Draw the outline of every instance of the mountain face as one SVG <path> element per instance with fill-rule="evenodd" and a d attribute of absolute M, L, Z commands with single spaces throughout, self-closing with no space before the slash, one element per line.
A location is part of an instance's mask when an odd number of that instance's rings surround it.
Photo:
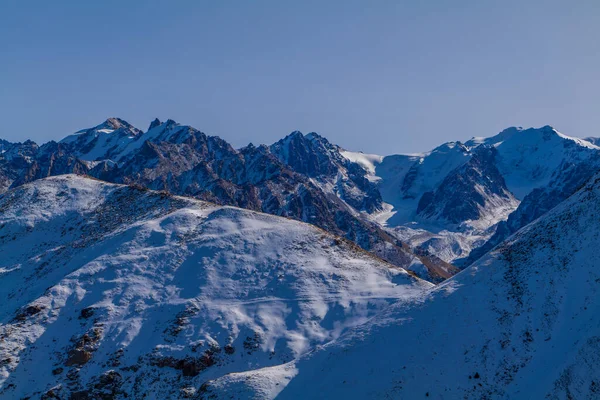
<path fill-rule="evenodd" d="M 128 148 L 140 138 L 142 132 L 125 121 L 118 118 L 109 118 L 103 123 L 93 128 L 80 131 L 61 140 L 61 144 L 71 149 L 73 155 L 80 159 L 89 161 L 104 160 L 108 160 L 119 161 L 123 156 Z"/>
<path fill-rule="evenodd" d="M 600 307 L 600 255 L 596 249 L 600 233 L 600 177 L 596 176 L 574 195 L 522 230 L 460 274 L 435 287 L 425 297 L 399 302 L 381 312 L 374 318 L 315 351 L 296 360 L 270 368 L 230 374 L 208 383 L 205 388 L 206 398 L 253 398 L 257 399 L 334 398 L 357 399 L 371 398 L 508 399 L 590 399 L 599 397 L 600 326 L 598 314 Z"/>
<path fill-rule="evenodd" d="M 497 166 L 504 178 L 509 189 L 518 199 L 522 199 L 534 189 L 548 185 L 556 173 L 566 164 L 576 164 L 586 161 L 591 156 L 595 155 L 600 148 L 586 141 L 563 135 L 548 125 L 538 129 L 510 128 L 493 137 L 486 139 L 474 139 L 466 144 L 474 145 L 481 143 L 492 145 L 497 149 L 499 154 Z"/>
<path fill-rule="evenodd" d="M 379 188 L 384 202 L 393 206 L 393 212 L 385 223 L 389 226 L 397 226 L 413 220 L 420 200 L 425 193 L 433 191 L 443 180 L 448 173 L 468 161 L 470 157 L 468 149 L 461 142 L 449 142 L 427 153 L 410 155 L 395 155 L 384 157 L 374 166 L 374 174 L 377 178 Z"/>
<path fill-rule="evenodd" d="M 474 138 L 464 143 L 458 142 L 449 142 L 428 153 L 413 155 L 399 155 L 384 157 L 374 167 L 384 202 L 393 205 L 394 213 L 386 223 L 390 226 L 397 226 L 417 220 L 421 217 L 433 216 L 434 221 L 440 218 L 440 210 L 424 210 L 429 198 L 438 190 L 438 197 L 444 189 L 439 186 L 447 186 L 453 174 L 455 185 L 461 180 L 469 181 L 462 190 L 470 190 L 473 195 L 477 191 L 473 185 L 479 184 L 472 177 L 459 175 L 463 173 L 472 174 L 474 169 L 467 166 L 457 171 L 474 157 L 478 158 L 478 149 L 482 146 L 495 149 L 494 154 L 486 163 L 492 163 L 484 173 L 494 177 L 495 181 L 503 180 L 504 191 L 509 193 L 517 200 L 522 200 L 535 189 L 549 185 L 553 176 L 567 164 L 581 164 L 596 154 L 600 148 L 586 141 L 566 136 L 550 127 L 546 126 L 538 129 L 509 128 L 490 138 Z M 499 221 L 487 218 L 492 213 L 503 206 L 489 201 L 490 207 L 481 207 L 481 201 L 470 201 L 469 206 L 458 202 L 451 204 L 445 204 L 446 209 L 444 213 L 452 223 L 458 223 L 479 218 L 481 226 L 489 219 L 488 227 Z M 513 212 L 519 203 L 504 198 L 501 202 L 512 207 Z M 418 206 L 425 195 L 424 204 Z"/>
<path fill-rule="evenodd" d="M 382 199 L 376 183 L 370 180 L 368 173 L 363 167 L 343 156 L 340 148 L 330 143 L 324 138 L 315 133 L 311 133 L 305 136 L 299 132 L 295 132 L 269 147 L 271 153 L 275 155 L 286 165 L 294 171 L 314 179 L 326 193 L 336 195 L 348 204 L 355 210 L 373 213 L 382 210 Z"/>
<path fill-rule="evenodd" d="M 39 146 L 30 140 L 23 143 L 11 143 L 0 139 L 0 193 L 6 191 L 13 183 L 17 179 L 28 169 L 30 164 L 39 150 Z"/>
<path fill-rule="evenodd" d="M 116 185 L 71 175 L 34 180 L 0 196 L 0 317 L 0 398 L 198 398 L 204 382 L 230 373 L 280 365 L 340 336 L 343 332 L 362 323 L 394 301 L 422 296 L 432 285 L 370 255 L 353 244 L 308 224 L 242 209 L 226 207 L 131 186 Z"/>
<path fill-rule="evenodd" d="M 548 126 L 536 129 L 509 128 L 490 138 L 474 138 L 464 143 L 450 142 L 435 149 L 429 153 L 380 157 L 370 156 L 371 164 L 366 170 L 370 170 L 373 179 L 377 181 L 384 205 L 389 204 L 388 213 L 378 221 L 386 225 L 391 233 L 417 251 L 424 250 L 444 260 L 464 267 L 479 258 L 520 228 L 544 214 L 572 194 L 600 168 L 597 161 L 599 147 L 585 140 L 565 136 Z"/>
<path fill-rule="evenodd" d="M 510 212 L 516 208 L 518 202 L 506 186 L 503 177 L 495 165 L 498 152 L 495 147 L 484 146 L 477 147 L 469 161 L 449 173 L 434 191 L 424 193 L 419 202 L 417 209 L 417 215 L 432 219 L 438 219 L 455 224 L 467 221 L 479 220 L 486 217 L 487 226 L 492 225 L 506 218 Z"/>

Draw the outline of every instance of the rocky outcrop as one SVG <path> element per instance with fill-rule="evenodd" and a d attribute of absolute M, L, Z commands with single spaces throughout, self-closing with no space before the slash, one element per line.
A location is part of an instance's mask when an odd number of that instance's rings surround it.
<path fill-rule="evenodd" d="M 433 191 L 423 194 L 418 204 L 417 215 L 423 218 L 446 221 L 455 224 L 471 220 L 478 220 L 488 214 L 504 208 L 513 209 L 519 203 L 507 188 L 503 177 L 496 166 L 497 150 L 493 147 L 484 145 L 477 148 L 468 162 L 450 172 L 438 187 Z"/>

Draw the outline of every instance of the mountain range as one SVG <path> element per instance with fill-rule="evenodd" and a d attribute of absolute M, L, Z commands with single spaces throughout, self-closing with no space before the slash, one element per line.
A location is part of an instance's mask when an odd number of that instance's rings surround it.
<path fill-rule="evenodd" d="M 345 150 L 318 134 L 294 132 L 273 144 L 235 148 L 224 140 L 171 120 L 153 120 L 145 132 L 116 117 L 46 144 L 0 142 L 0 349 L 0 395 L 4 398 L 321 398 L 586 398 L 600 394 L 600 382 L 593 364 L 598 360 L 595 314 L 597 276 L 593 249 L 598 233 L 597 209 L 600 155 L 597 139 L 569 137 L 548 126 L 536 129 L 508 128 L 495 136 L 445 143 L 426 153 L 383 156 Z"/>
<path fill-rule="evenodd" d="M 316 133 L 294 132 L 272 145 L 248 146 L 237 150 L 221 138 L 207 135 L 190 126 L 154 119 L 145 132 L 118 118 L 110 118 L 101 124 L 72 134 L 59 141 L 38 145 L 31 141 L 20 143 L 0 142 L 0 192 L 46 177 L 72 173 L 93 177 L 109 182 L 135 185 L 225 205 L 235 206 L 307 222 L 352 241 L 364 249 L 397 266 L 414 271 L 422 278 L 436 283 L 448 278 L 483 255 L 521 227 L 536 219 L 573 193 L 600 168 L 599 147 L 586 140 L 566 136 L 547 126 L 537 129 L 510 128 L 490 138 L 474 138 L 465 142 L 448 142 L 429 152 L 420 154 L 382 156 L 346 151 Z"/>

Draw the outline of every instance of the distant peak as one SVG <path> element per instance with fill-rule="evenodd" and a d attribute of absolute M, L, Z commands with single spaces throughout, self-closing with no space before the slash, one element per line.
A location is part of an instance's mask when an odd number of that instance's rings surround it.
<path fill-rule="evenodd" d="M 130 124 L 123 120 L 119 118 L 115 117 L 110 117 L 102 124 L 101 125 L 115 130 L 120 128 L 124 126 L 130 126 Z"/>
<path fill-rule="evenodd" d="M 504 133 L 513 132 L 523 131 L 524 128 L 520 126 L 511 126 L 513 127 L 509 127 L 501 131 L 500 133 Z"/>
<path fill-rule="evenodd" d="M 462 151 L 463 151 L 467 148 L 465 146 L 462 142 L 458 141 L 449 141 L 451 142 L 446 142 L 432 150 L 432 152 L 444 152 L 448 150 L 452 150 L 456 149 Z"/>
<path fill-rule="evenodd" d="M 531 127 L 526 129 L 520 126 L 515 126 L 507 128 L 500 132 L 499 135 L 505 136 L 519 133 L 523 133 L 542 132 L 556 132 L 555 128 L 549 125 L 545 125 L 538 128 Z"/>
<path fill-rule="evenodd" d="M 549 125 L 546 125 L 542 127 L 541 126 L 540 130 L 545 132 L 550 131 L 556 131 L 556 129 Z"/>
<path fill-rule="evenodd" d="M 322 137 L 322 136 L 315 132 L 311 132 L 304 136 L 308 139 L 312 139 L 311 140 L 315 139 L 319 140 L 320 139 L 326 139 Z"/>
<path fill-rule="evenodd" d="M 296 130 L 287 135 L 274 144 L 272 145 L 275 146 L 286 146 L 290 145 L 291 142 L 295 142 L 304 141 L 305 136 L 299 131 Z"/>
<path fill-rule="evenodd" d="M 148 130 L 150 130 L 162 124 L 162 122 L 157 118 L 155 118 L 150 124 Z"/>

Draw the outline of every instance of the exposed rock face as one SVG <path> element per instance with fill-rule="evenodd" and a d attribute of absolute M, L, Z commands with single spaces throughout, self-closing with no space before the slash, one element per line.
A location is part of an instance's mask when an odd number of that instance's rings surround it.
<path fill-rule="evenodd" d="M 18 179 L 27 172 L 31 164 L 38 152 L 40 146 L 29 140 L 23 143 L 12 143 L 5 141 L 0 141 L 0 193 L 5 191 L 12 185 L 14 181 Z"/>
<path fill-rule="evenodd" d="M 507 209 L 511 211 L 519 203 L 507 188 L 503 177 L 496 167 L 497 150 L 493 147 L 483 145 L 477 148 L 469 161 L 461 166 L 450 172 L 442 182 L 434 191 L 425 193 L 420 199 L 417 210 L 417 215 L 430 219 L 437 219 L 456 224 L 471 220 L 478 220 L 485 216 L 486 210 L 496 210 Z"/>
<path fill-rule="evenodd" d="M 341 155 L 340 148 L 330 143 L 323 137 L 314 132 L 304 136 L 299 132 L 294 132 L 270 147 L 270 151 L 275 155 L 287 166 L 294 171 L 314 179 L 320 183 L 322 189 L 339 197 L 356 210 L 370 213 L 382 209 L 382 199 L 376 184 L 367 179 L 367 171 L 358 164 L 351 161 Z"/>

